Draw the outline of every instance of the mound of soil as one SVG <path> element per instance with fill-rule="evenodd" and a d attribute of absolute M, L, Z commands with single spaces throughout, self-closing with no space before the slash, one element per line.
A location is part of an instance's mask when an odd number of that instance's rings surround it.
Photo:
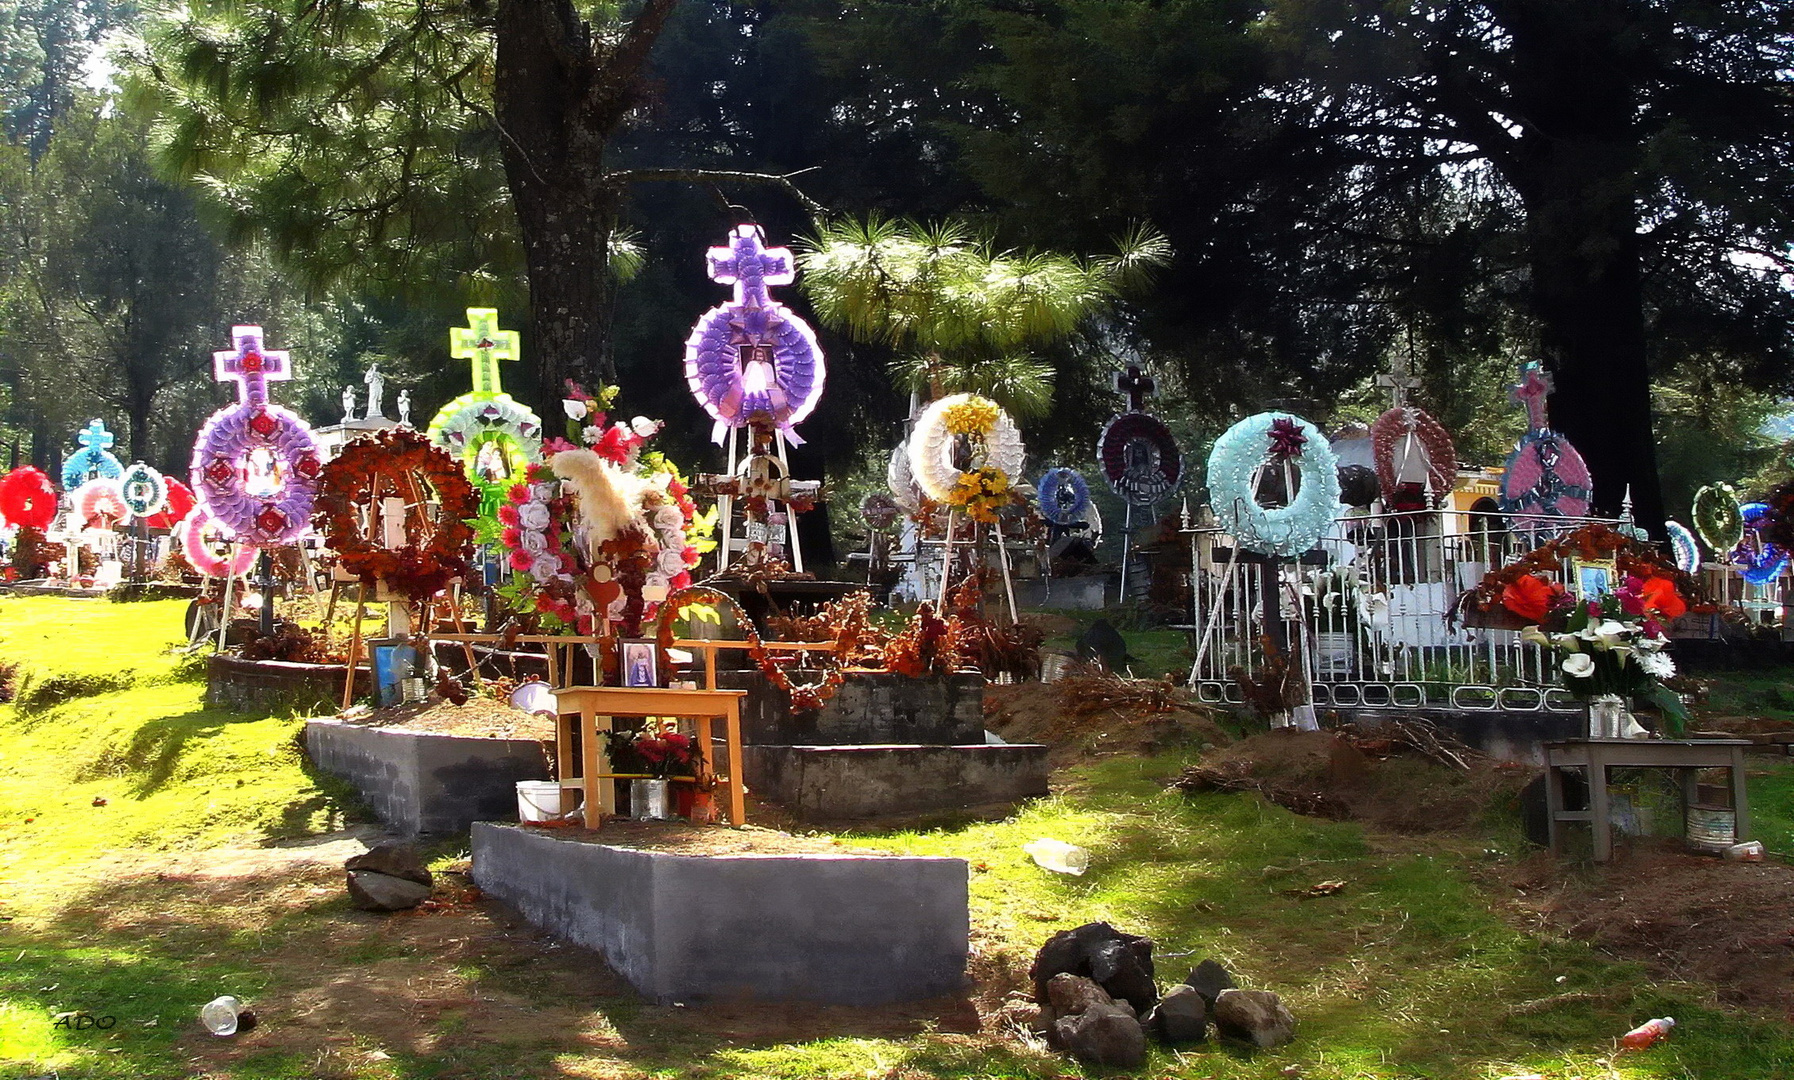
<path fill-rule="evenodd" d="M 1546 925 L 1616 956 L 1642 963 L 1660 977 L 1712 983 L 1725 1004 L 1778 1010 L 1794 1021 L 1794 915 L 1788 900 L 1794 893 L 1794 868 L 1776 862 L 1742 863 L 1689 853 L 1674 840 L 1639 841 L 1623 848 L 1613 862 L 1587 870 L 1571 870 L 1547 853 L 1540 853 L 1502 874 L 1502 884 L 1514 894 L 1509 907 L 1526 922 Z"/>
<path fill-rule="evenodd" d="M 1149 754 L 1174 746 L 1224 745 L 1231 740 L 1206 708 L 1182 690 L 1163 680 L 1133 679 L 1104 675 L 1072 675 L 1051 683 L 1032 682 L 986 686 L 984 699 L 985 727 L 1009 742 L 1037 742 L 1051 745 L 1050 761 L 1056 768 L 1080 759 L 1124 754 Z"/>
<path fill-rule="evenodd" d="M 695 856 L 755 854 L 760 855 L 829 854 L 888 855 L 892 853 L 851 847 L 832 837 L 796 835 L 778 830 L 750 825 L 739 828 L 698 825 L 680 821 L 642 821 L 615 819 L 606 821 L 600 829 L 554 828 L 557 837 L 571 841 Z"/>
<path fill-rule="evenodd" d="M 1176 784 L 1186 790 L 1258 791 L 1270 801 L 1302 814 L 1362 822 L 1390 831 L 1409 834 L 1460 830 L 1475 825 L 1495 808 L 1516 805 L 1519 793 L 1535 772 L 1530 767 L 1498 761 L 1459 748 L 1449 751 L 1465 768 L 1416 752 L 1405 751 L 1399 742 L 1383 735 L 1353 739 L 1333 733 L 1279 729 L 1244 740 L 1205 756 L 1200 764 L 1187 768 Z"/>
<path fill-rule="evenodd" d="M 520 739 L 555 740 L 555 724 L 551 718 L 525 712 L 503 701 L 474 696 L 463 706 L 437 699 L 381 708 L 368 713 L 346 718 L 348 722 L 369 727 L 397 727 L 409 730 L 477 737 Z"/>

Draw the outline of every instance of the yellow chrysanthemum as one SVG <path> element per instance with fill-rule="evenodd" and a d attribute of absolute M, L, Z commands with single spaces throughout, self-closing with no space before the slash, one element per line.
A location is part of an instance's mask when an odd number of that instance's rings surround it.
<path fill-rule="evenodd" d="M 956 435 L 978 435 L 987 433 L 995 427 L 999 416 L 999 409 L 994 403 L 984 399 L 974 397 L 950 407 L 944 411 L 942 419 L 948 431 Z"/>

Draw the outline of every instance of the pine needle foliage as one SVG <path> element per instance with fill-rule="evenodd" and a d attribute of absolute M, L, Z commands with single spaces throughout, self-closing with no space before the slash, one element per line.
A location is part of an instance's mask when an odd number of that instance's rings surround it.
<path fill-rule="evenodd" d="M 1126 291 L 1140 287 L 1170 256 L 1168 243 L 1157 233 L 1142 227 L 1117 240 L 1116 254 L 1090 260 L 1058 253 L 999 250 L 963 222 L 920 223 L 877 215 L 828 221 L 799 243 L 804 289 L 822 320 L 858 340 L 897 347 L 894 375 L 908 387 L 932 394 L 968 391 L 984 394 L 1022 418 L 1043 417 L 1051 408 L 1053 367 L 1030 356 L 1029 350 L 1071 337 L 1085 321 L 1105 311 Z"/>
<path fill-rule="evenodd" d="M 492 38 L 467 5 L 453 2 L 194 0 L 149 20 L 125 86 L 131 106 L 156 116 L 155 145 L 163 169 L 205 193 L 209 209 L 235 241 L 262 240 L 313 284 L 425 283 L 434 290 L 451 281 L 473 296 L 518 287 L 522 264 L 490 106 L 494 59 Z"/>

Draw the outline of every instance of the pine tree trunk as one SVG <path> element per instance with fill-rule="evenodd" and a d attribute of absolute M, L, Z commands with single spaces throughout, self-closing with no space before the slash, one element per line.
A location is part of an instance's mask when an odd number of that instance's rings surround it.
<path fill-rule="evenodd" d="M 1503 169 L 1526 205 L 1533 295 L 1543 357 L 1556 380 L 1550 403 L 1550 425 L 1568 436 L 1591 468 L 1596 513 L 1616 516 L 1629 487 L 1638 522 L 1660 535 L 1663 511 L 1653 430 L 1636 207 L 1639 137 L 1634 125 L 1636 102 L 1621 44 L 1630 16 L 1622 0 L 1519 0 L 1506 6 L 1507 25 L 1513 36 L 1512 82 L 1516 115 L 1524 120 L 1524 135 Z"/>
<path fill-rule="evenodd" d="M 618 209 L 615 196 L 602 187 L 608 131 L 587 107 L 599 69 L 592 54 L 589 30 L 566 0 L 504 0 L 496 14 L 497 59 L 495 93 L 503 160 L 524 243 L 531 305 L 528 345 L 537 382 L 530 396 L 545 417 L 557 414 L 563 380 L 614 381 L 608 360 L 609 298 L 608 245 Z"/>
<path fill-rule="evenodd" d="M 537 376 L 536 403 L 545 416 L 557 415 L 562 381 L 615 382 L 609 339 L 614 281 L 608 266 L 609 242 L 618 219 L 622 195 L 606 178 L 606 145 L 645 93 L 644 69 L 649 54 L 677 0 L 645 0 L 621 33 L 599 43 L 570 0 L 500 0 L 495 17 L 497 56 L 494 85 L 503 160 L 524 243 L 531 298 L 530 344 Z"/>

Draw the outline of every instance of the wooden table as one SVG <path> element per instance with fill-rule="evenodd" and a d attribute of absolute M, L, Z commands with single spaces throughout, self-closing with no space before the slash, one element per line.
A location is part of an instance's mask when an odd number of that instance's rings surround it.
<path fill-rule="evenodd" d="M 1704 740 L 1659 740 L 1600 738 L 1549 743 L 1545 745 L 1549 847 L 1554 854 L 1560 851 L 1561 822 L 1589 822 L 1592 828 L 1594 860 L 1601 863 L 1610 860 L 1612 852 L 1606 770 L 1612 767 L 1671 768 L 1681 771 L 1685 811 L 1696 803 L 1696 769 L 1722 767 L 1730 770 L 1733 809 L 1736 815 L 1736 840 L 1742 842 L 1750 837 L 1744 759 L 1749 740 L 1718 739 Z M 1563 770 L 1580 767 L 1587 771 L 1590 809 L 1583 811 L 1564 810 Z"/>
<path fill-rule="evenodd" d="M 694 718 L 697 725 L 696 749 L 701 765 L 715 776 L 726 790 L 731 825 L 745 824 L 745 791 L 741 778 L 740 706 L 747 691 L 591 686 L 553 689 L 557 702 L 557 765 L 562 787 L 579 787 L 583 790 L 589 828 L 598 828 L 604 814 L 615 814 L 615 774 L 611 773 L 607 749 L 600 743 L 599 731 L 609 732 L 613 716 Z M 720 717 L 724 722 L 729 771 L 725 775 L 714 769 L 712 722 Z M 581 762 L 575 763 L 565 717 L 578 715 Z M 578 783 L 570 782 L 577 773 Z"/>

